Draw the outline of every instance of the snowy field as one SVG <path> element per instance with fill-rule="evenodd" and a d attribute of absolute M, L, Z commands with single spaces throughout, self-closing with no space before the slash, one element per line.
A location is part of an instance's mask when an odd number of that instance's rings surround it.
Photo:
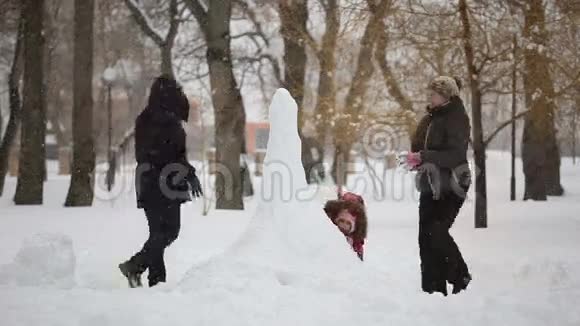
<path fill-rule="evenodd" d="M 564 159 L 561 176 L 567 195 L 544 202 L 509 202 L 509 153 L 491 152 L 488 157 L 489 229 L 477 230 L 473 227 L 473 200 L 469 199 L 457 219 L 453 233 L 470 267 L 474 279 L 467 291 L 455 296 L 429 295 L 421 292 L 417 238 L 417 197 L 412 188 L 412 177 L 399 170 L 390 170 L 386 200 L 374 201 L 370 187 L 357 189 L 366 195 L 369 214 L 369 234 L 364 263 L 359 262 L 342 237 L 328 221 L 322 210 L 323 201 L 333 197 L 333 188 L 321 187 L 309 201 L 294 200 L 287 202 L 277 197 L 265 202 L 260 194 L 248 200 L 245 212 L 225 212 L 212 210 L 208 216 L 201 216 L 202 202 L 187 204 L 182 209 L 182 227 L 180 237 L 166 252 L 168 283 L 156 288 L 129 289 L 117 266 L 141 246 L 147 235 L 146 222 L 142 211 L 136 209 L 132 189 L 110 201 L 97 200 L 93 208 L 62 208 L 68 185 L 68 178 L 51 175 L 45 187 L 45 205 L 41 207 L 15 207 L 10 203 L 16 180 L 8 178 L 5 198 L 0 198 L 0 314 L 3 326 L 72 325 L 95 326 L 120 325 L 321 325 L 325 326 L 360 325 L 547 325 L 580 326 L 580 167 Z M 269 151 L 270 160 L 283 160 L 293 169 L 297 163 L 294 146 L 291 141 L 282 151 Z M 517 162 L 518 198 L 522 198 L 521 162 Z M 291 130 L 278 135 L 280 139 L 294 139 Z M 293 174 L 286 177 L 298 183 L 300 178 Z M 353 188 L 361 187 L 355 180 L 351 180 Z M 261 180 L 255 179 L 258 191 Z"/>

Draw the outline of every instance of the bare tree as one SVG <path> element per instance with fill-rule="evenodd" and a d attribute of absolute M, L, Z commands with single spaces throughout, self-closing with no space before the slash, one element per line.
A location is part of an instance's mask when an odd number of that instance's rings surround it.
<path fill-rule="evenodd" d="M 92 205 L 94 194 L 93 186 L 94 182 L 95 155 L 93 133 L 93 99 L 92 94 L 93 60 L 93 42 L 94 0 L 75 0 L 74 29 L 74 68 L 73 77 L 74 81 L 73 92 L 73 157 L 71 181 L 66 200 L 65 206 L 88 206 Z"/>
<path fill-rule="evenodd" d="M 334 136 L 336 149 L 332 172 L 335 180 L 346 180 L 345 170 L 340 171 L 341 162 L 349 162 L 350 148 L 357 138 L 358 128 L 361 122 L 361 115 L 364 108 L 364 99 L 368 84 L 372 77 L 374 69 L 373 65 L 369 64 L 372 61 L 374 49 L 379 38 L 379 30 L 384 27 L 383 22 L 389 8 L 392 4 L 392 0 L 381 0 L 378 4 L 375 1 L 367 0 L 367 5 L 370 12 L 370 15 L 360 42 L 360 48 L 356 64 L 354 75 L 345 100 L 345 114 L 344 118 L 340 119 L 335 128 Z"/>
<path fill-rule="evenodd" d="M 284 43 L 284 53 L 283 57 L 284 65 L 284 84 L 296 101 L 299 108 L 299 132 L 303 124 L 303 106 L 305 74 L 307 63 L 306 46 L 305 37 L 307 33 L 308 9 L 308 5 L 307 0 L 281 0 L 278 2 L 281 25 L 281 32 Z"/>
<path fill-rule="evenodd" d="M 325 13 L 325 31 L 322 37 L 321 46 L 313 49 L 316 54 L 320 65 L 316 107 L 315 108 L 317 132 L 317 139 L 321 144 L 325 144 L 328 135 L 329 127 L 329 114 L 336 109 L 336 87 L 334 78 L 336 67 L 336 51 L 339 34 L 340 24 L 340 14 L 337 0 L 320 0 L 323 6 Z"/>
<path fill-rule="evenodd" d="M 179 27 L 181 21 L 180 12 L 178 6 L 178 0 L 169 0 L 169 28 L 166 35 L 162 36 L 160 32 L 156 31 L 152 25 L 145 11 L 136 0 L 124 0 L 132 15 L 136 22 L 144 33 L 159 47 L 161 58 L 161 73 L 173 76 L 172 51 L 176 36 L 177 36 Z"/>
<path fill-rule="evenodd" d="M 469 78 L 469 83 L 471 94 L 472 124 L 472 144 L 473 148 L 476 172 L 475 187 L 476 198 L 475 205 L 475 224 L 476 228 L 487 228 L 487 198 L 486 175 L 486 165 L 485 148 L 482 121 L 482 97 L 481 88 L 478 76 L 479 72 L 475 62 L 475 57 L 472 39 L 471 27 L 466 0 L 459 0 L 459 10 L 461 17 L 463 28 L 463 44 Z"/>
<path fill-rule="evenodd" d="M 3 194 L 5 178 L 8 170 L 8 160 L 11 149 L 17 136 L 17 131 L 21 121 L 21 111 L 20 88 L 19 86 L 22 75 L 23 38 L 24 34 L 22 12 L 20 15 L 12 63 L 8 79 L 10 116 L 2 140 L 0 147 L 0 196 Z"/>
<path fill-rule="evenodd" d="M 24 42 L 24 76 L 21 141 L 19 163 L 19 172 L 14 202 L 18 205 L 38 205 L 43 203 L 44 163 L 43 149 L 45 138 L 45 112 L 43 94 L 43 69 L 44 45 L 43 26 L 44 0 L 26 0 L 22 2 L 22 11 Z"/>
<path fill-rule="evenodd" d="M 512 46 L 502 46 L 501 36 L 495 33 L 495 37 L 499 44 L 493 44 L 488 35 L 488 29 L 478 25 L 471 12 L 466 0 L 459 0 L 458 7 L 463 29 L 462 38 L 469 83 L 469 88 L 471 97 L 472 121 L 472 143 L 475 165 L 475 228 L 487 228 L 487 202 L 486 169 L 486 149 L 499 132 L 516 120 L 525 117 L 528 113 L 527 109 L 516 114 L 506 121 L 500 123 L 485 137 L 482 112 L 485 92 L 490 93 L 499 80 L 506 77 L 509 71 L 513 72 L 517 70 L 518 62 L 517 56 L 513 56 L 512 61 L 509 65 L 503 58 L 510 51 L 514 51 L 515 42 Z M 483 49 L 476 49 L 474 45 L 478 39 L 472 29 L 474 26 L 481 36 L 478 44 Z M 493 22 L 501 26 L 502 17 Z M 515 81 L 516 76 L 511 76 L 512 82 Z M 502 42 L 509 45 L 509 42 Z M 517 91 L 512 88 L 512 92 Z"/>
<path fill-rule="evenodd" d="M 243 209 L 243 202 L 242 179 L 240 171 L 240 155 L 245 149 L 245 111 L 240 90 L 234 75 L 232 61 L 230 24 L 232 13 L 232 0 L 210 1 L 207 10 L 199 0 L 187 0 L 186 4 L 196 19 L 204 36 L 207 47 L 206 58 L 208 64 L 215 121 L 216 161 L 221 168 L 216 175 L 216 209 Z"/>
<path fill-rule="evenodd" d="M 522 142 L 522 158 L 524 162 L 525 186 L 524 199 L 541 200 L 546 200 L 548 195 L 562 195 L 563 189 L 560 183 L 560 154 L 556 138 L 556 132 L 554 123 L 555 103 L 555 90 L 549 67 L 549 61 L 544 52 L 549 37 L 546 28 L 544 4 L 542 0 L 531 0 L 521 5 L 525 18 L 523 34 L 527 42 L 524 46 L 524 82 L 526 103 L 532 112 L 525 119 L 524 132 Z"/>
<path fill-rule="evenodd" d="M 413 104 L 408 94 L 405 93 L 401 84 L 390 65 L 387 59 L 388 39 L 388 28 L 385 26 L 379 30 L 379 36 L 375 52 L 375 58 L 379 65 L 386 88 L 395 101 L 398 103 L 402 111 L 410 114 L 404 115 L 408 136 L 411 137 L 414 132 L 417 123 L 414 117 L 414 111 Z"/>

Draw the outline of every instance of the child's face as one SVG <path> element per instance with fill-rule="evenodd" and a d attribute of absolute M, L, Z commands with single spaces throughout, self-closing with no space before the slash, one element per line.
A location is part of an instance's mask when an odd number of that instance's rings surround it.
<path fill-rule="evenodd" d="M 354 218 L 348 211 L 344 210 L 340 212 L 335 220 L 335 223 L 342 233 L 347 235 L 352 233 L 354 230 Z"/>

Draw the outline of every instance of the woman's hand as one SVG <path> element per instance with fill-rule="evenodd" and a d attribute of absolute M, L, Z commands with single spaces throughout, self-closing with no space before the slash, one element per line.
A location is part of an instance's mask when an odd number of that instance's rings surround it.
<path fill-rule="evenodd" d="M 406 159 L 407 165 L 410 169 L 411 170 L 416 170 L 419 165 L 421 165 L 422 161 L 421 157 L 420 152 L 412 152 L 407 154 L 407 158 Z"/>
<path fill-rule="evenodd" d="M 416 170 L 419 165 L 421 165 L 422 161 L 420 152 L 404 152 L 400 154 L 399 153 L 398 160 L 400 165 L 409 170 Z"/>

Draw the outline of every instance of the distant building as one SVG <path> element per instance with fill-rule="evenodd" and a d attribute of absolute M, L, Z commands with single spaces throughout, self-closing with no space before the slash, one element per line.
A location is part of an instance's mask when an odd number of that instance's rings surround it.
<path fill-rule="evenodd" d="M 269 133 L 269 122 L 246 122 L 246 133 L 245 137 L 247 154 L 254 155 L 258 151 L 265 151 L 267 146 Z M 206 144 L 208 149 L 215 148 L 215 127 L 211 125 L 209 126 L 205 126 L 205 131 L 204 135 L 206 139 Z M 187 135 L 193 140 L 188 142 L 192 147 L 188 149 L 191 151 L 195 151 L 199 150 L 197 143 L 194 149 L 193 146 L 195 142 L 193 139 L 199 137 L 198 135 L 192 133 Z"/>
<path fill-rule="evenodd" d="M 254 154 L 258 151 L 265 151 L 267 146 L 269 135 L 269 122 L 246 122 L 246 145 L 248 154 Z"/>

